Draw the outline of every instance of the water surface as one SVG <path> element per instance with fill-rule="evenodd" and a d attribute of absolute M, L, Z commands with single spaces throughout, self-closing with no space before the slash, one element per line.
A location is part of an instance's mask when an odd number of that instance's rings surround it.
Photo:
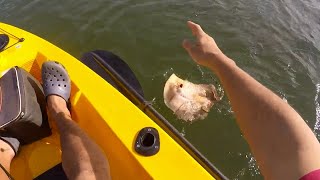
<path fill-rule="evenodd" d="M 231 179 L 262 179 L 249 149 L 238 128 L 227 98 L 217 104 L 206 119 L 192 124 L 188 124 L 178 120 L 164 104 L 162 94 L 165 81 L 173 73 L 197 83 L 214 83 L 219 87 L 219 82 L 215 75 L 206 69 L 195 65 L 182 48 L 181 43 L 184 38 L 191 38 L 191 34 L 186 27 L 186 20 L 192 20 L 201 24 L 204 30 L 213 36 L 221 48 L 227 55 L 235 60 L 238 65 L 255 78 L 276 93 L 296 109 L 317 134 L 320 126 L 318 95 L 320 90 L 319 58 L 320 52 L 320 2 L 315 0 L 299 0 L 295 1 L 287 0 L 272 0 L 268 1 L 258 0 L 195 0 L 191 1 L 181 0 L 154 1 L 146 0 L 90 0 L 47 1 L 33 0 L 0 0 L 0 21 L 20 27 L 44 38 L 78 58 L 85 52 L 96 49 L 104 49 L 112 51 L 125 59 L 136 74 L 142 85 L 148 100 L 154 100 L 154 106 L 161 113 L 216 166 L 227 176 Z"/>

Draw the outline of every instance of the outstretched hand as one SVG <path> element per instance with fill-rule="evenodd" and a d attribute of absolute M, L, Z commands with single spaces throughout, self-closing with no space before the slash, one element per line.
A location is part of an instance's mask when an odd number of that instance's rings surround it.
<path fill-rule="evenodd" d="M 216 60 L 218 56 L 223 55 L 223 54 L 212 37 L 207 34 L 202 30 L 201 26 L 197 24 L 190 21 L 188 21 L 187 24 L 188 26 L 191 30 L 193 34 L 196 38 L 196 42 L 192 42 L 189 40 L 185 39 L 183 42 L 183 46 L 187 51 L 194 61 L 199 64 L 205 66 L 210 67 L 215 60 Z"/>

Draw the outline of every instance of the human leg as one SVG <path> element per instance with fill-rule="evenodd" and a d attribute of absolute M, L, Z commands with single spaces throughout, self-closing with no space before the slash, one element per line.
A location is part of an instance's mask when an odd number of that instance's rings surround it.
<path fill-rule="evenodd" d="M 108 161 L 107 160 L 103 152 L 97 144 L 89 138 L 89 137 L 72 119 L 66 104 L 66 100 L 68 100 L 70 93 L 70 80 L 66 71 L 61 65 L 55 62 L 50 62 L 43 65 L 42 69 L 46 69 L 48 70 L 54 68 L 54 71 L 59 71 L 66 82 L 66 88 L 61 90 L 61 95 L 58 87 L 50 86 L 50 88 L 57 88 L 55 89 L 44 88 L 47 101 L 48 112 L 55 121 L 57 125 L 60 135 L 60 139 L 62 151 L 62 165 L 69 179 L 111 179 Z M 51 85 L 55 77 L 52 73 L 43 74 L 43 80 L 45 85 L 48 80 Z M 54 77 L 47 77 L 51 75 Z"/>
<path fill-rule="evenodd" d="M 0 166 L 3 166 L 1 167 L 0 168 L 0 179 L 3 180 L 10 179 L 10 175 L 8 173 L 10 172 L 10 168 L 11 162 L 15 155 L 15 152 L 11 146 L 5 141 L 1 139 L 0 140 Z M 3 168 L 5 169 L 2 169 Z"/>

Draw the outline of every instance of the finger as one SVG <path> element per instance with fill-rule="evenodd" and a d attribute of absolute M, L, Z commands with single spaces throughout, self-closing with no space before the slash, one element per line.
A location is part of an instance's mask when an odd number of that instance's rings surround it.
<path fill-rule="evenodd" d="M 202 29 L 201 26 L 191 21 L 188 21 L 187 23 L 189 28 L 190 28 L 194 36 L 196 36 L 198 38 L 202 37 L 205 33 Z"/>

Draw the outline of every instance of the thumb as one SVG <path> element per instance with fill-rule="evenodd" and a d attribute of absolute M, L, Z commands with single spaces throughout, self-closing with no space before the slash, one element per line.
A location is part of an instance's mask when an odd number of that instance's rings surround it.
<path fill-rule="evenodd" d="M 197 62 L 196 57 L 197 53 L 198 55 L 197 49 L 194 44 L 195 43 L 193 43 L 189 40 L 185 39 L 183 42 L 182 46 L 183 44 L 183 46 L 186 50 L 192 59 L 196 62 Z"/>
<path fill-rule="evenodd" d="M 192 49 L 193 45 L 191 41 L 186 39 L 185 39 L 182 44 L 183 46 L 188 52 Z"/>

